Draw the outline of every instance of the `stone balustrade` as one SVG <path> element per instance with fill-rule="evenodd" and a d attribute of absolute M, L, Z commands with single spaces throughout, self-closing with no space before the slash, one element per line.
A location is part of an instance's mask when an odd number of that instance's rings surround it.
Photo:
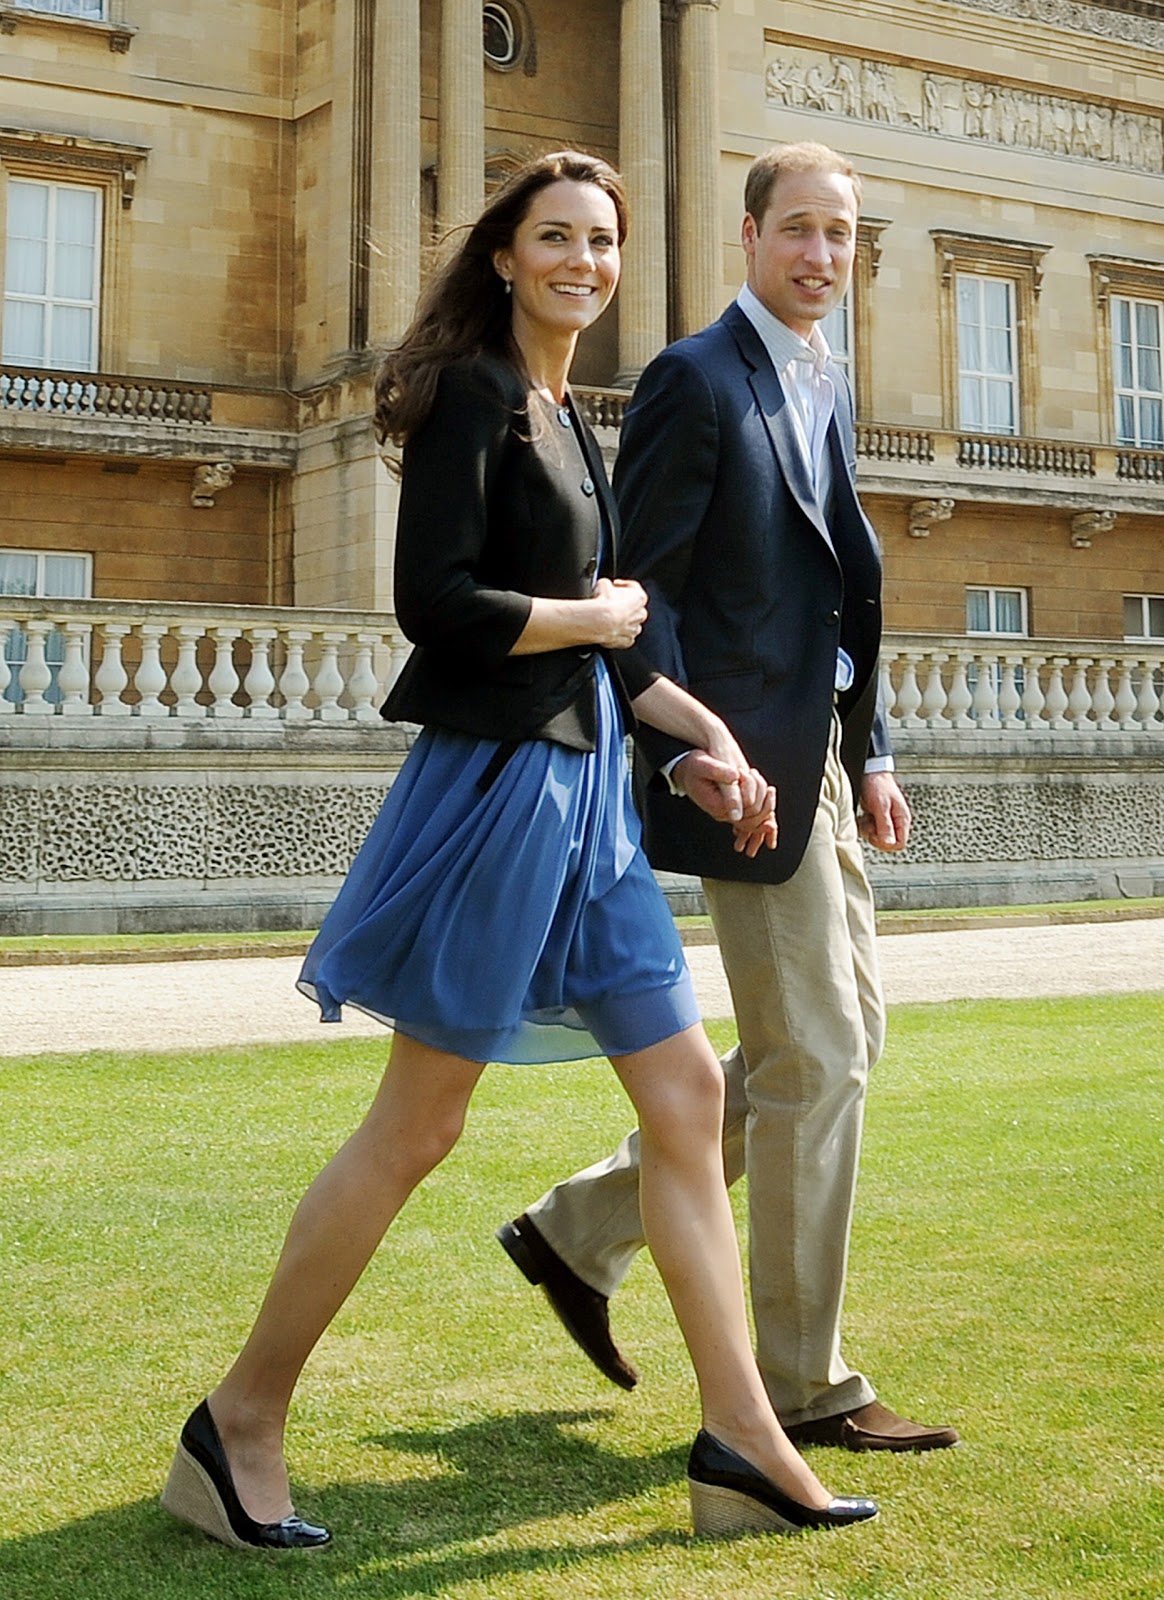
<path fill-rule="evenodd" d="M 0 716 L 160 720 L 173 718 L 241 723 L 365 723 L 378 721 L 378 707 L 410 649 L 393 617 L 384 613 L 103 601 L 0 598 Z"/>
<path fill-rule="evenodd" d="M 1012 436 L 905 427 L 884 423 L 859 422 L 855 428 L 857 460 L 876 463 L 910 477 L 917 466 L 932 467 L 945 487 L 956 481 L 968 484 L 993 477 L 1017 481 L 1032 478 L 1089 484 L 1094 487 L 1164 483 L 1164 451 Z"/>
<path fill-rule="evenodd" d="M 409 645 L 391 614 L 330 610 L 0 598 L 0 717 L 186 719 L 252 723 L 370 723 L 408 654 Z M 881 668 L 891 727 L 987 735 L 997 731 L 1138 732 L 1164 737 L 1164 645 L 893 634 L 886 635 Z"/>
<path fill-rule="evenodd" d="M 1027 639 L 976 638 L 952 639 L 928 635 L 887 634 L 880 666 L 891 728 L 953 730 L 984 736 L 1004 730 L 1027 734 L 1043 731 L 1091 733 L 1135 732 L 1164 737 L 1164 646 Z"/>

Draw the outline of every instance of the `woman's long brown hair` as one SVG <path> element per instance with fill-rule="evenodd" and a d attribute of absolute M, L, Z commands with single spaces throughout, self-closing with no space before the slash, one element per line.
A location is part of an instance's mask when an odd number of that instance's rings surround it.
<path fill-rule="evenodd" d="M 458 248 L 423 292 L 412 322 L 398 346 L 386 355 L 376 381 L 375 429 L 378 440 L 402 446 L 422 425 L 431 411 L 441 370 L 453 361 L 487 352 L 505 357 L 520 368 L 512 345 L 510 300 L 492 259 L 497 251 L 509 247 L 538 192 L 561 179 L 595 186 L 609 195 L 615 205 L 620 246 L 627 233 L 627 201 L 621 178 L 604 159 L 569 149 L 537 157 L 516 171 L 492 196 Z"/>

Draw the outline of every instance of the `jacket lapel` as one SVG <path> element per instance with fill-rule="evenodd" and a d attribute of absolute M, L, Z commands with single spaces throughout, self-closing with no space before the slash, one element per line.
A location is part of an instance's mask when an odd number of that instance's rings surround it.
<path fill-rule="evenodd" d="M 744 313 L 734 303 L 723 313 L 723 319 L 733 336 L 749 372 L 749 383 L 761 414 L 784 481 L 800 508 L 831 548 L 832 542 L 828 528 L 812 487 L 807 464 L 797 438 L 788 400 L 768 354 L 758 334 Z"/>

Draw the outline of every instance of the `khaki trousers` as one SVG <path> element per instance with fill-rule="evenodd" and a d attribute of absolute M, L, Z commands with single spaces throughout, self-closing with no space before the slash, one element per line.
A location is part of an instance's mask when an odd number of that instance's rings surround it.
<path fill-rule="evenodd" d="M 749 1186 L 750 1273 L 759 1366 L 776 1411 L 787 1424 L 852 1410 L 875 1397 L 866 1379 L 847 1366 L 840 1349 L 840 1322 L 868 1072 L 883 1047 L 885 1014 L 877 963 L 873 904 L 854 819 L 851 790 L 839 763 L 839 726 L 836 719 L 810 843 L 793 879 L 779 886 L 703 881 L 733 999 L 741 1044 L 722 1060 L 727 1085 L 723 1157 L 729 1185 L 746 1170 Z M 615 1291 L 644 1242 L 638 1203 L 638 1132 L 634 1132 L 613 1155 L 549 1190 L 529 1211 L 547 1241 L 582 1279 L 607 1296 Z"/>

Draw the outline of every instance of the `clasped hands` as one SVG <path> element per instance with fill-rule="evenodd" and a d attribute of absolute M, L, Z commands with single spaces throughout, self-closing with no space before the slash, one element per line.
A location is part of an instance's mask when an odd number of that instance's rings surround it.
<path fill-rule="evenodd" d="M 694 750 L 683 756 L 671 771 L 672 784 L 715 820 L 730 823 L 734 831 L 734 850 L 753 859 L 762 848 L 775 849 L 778 831 L 775 814 L 776 790 L 757 769 L 749 766 L 733 740 L 728 736 L 733 751 Z"/>

